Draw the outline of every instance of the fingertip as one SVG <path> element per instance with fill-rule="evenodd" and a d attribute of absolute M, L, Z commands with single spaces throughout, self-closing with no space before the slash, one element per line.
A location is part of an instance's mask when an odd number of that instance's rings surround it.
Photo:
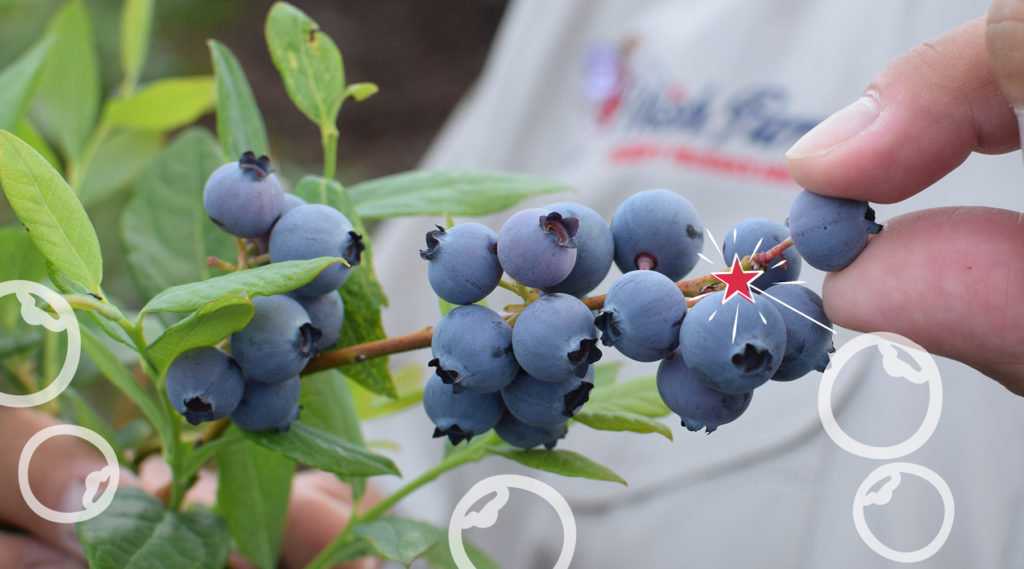
<path fill-rule="evenodd" d="M 992 72 L 1002 92 L 1011 105 L 1018 107 L 1024 106 L 1024 3 L 1017 0 L 994 0 L 990 8 L 986 22 L 986 43 Z"/>
<path fill-rule="evenodd" d="M 885 229 L 873 239 L 855 262 L 842 271 L 828 275 L 823 286 L 823 298 L 826 314 L 836 325 L 863 332 L 888 331 L 907 336 L 932 353 L 960 360 L 1003 382 L 1017 393 L 1024 377 L 1014 377 L 1012 370 L 1021 368 L 1022 355 L 1018 348 L 1024 340 L 1024 306 L 1017 299 L 1018 291 L 1024 288 L 1024 270 L 1014 260 L 1024 246 L 1024 225 L 1018 212 L 978 207 L 925 210 L 888 220 Z"/>

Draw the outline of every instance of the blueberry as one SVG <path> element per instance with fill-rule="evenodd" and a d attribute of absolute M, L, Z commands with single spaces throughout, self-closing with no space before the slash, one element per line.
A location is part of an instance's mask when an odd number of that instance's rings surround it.
<path fill-rule="evenodd" d="M 512 328 L 494 311 L 480 305 L 466 305 L 455 308 L 440 320 L 434 330 L 431 349 L 434 357 L 428 364 L 437 368 L 436 373 L 446 383 L 451 384 L 456 393 L 466 389 L 483 393 L 499 391 L 513 380 L 520 369 L 512 350 Z"/>
<path fill-rule="evenodd" d="M 264 431 L 273 429 L 279 432 L 288 431 L 292 421 L 297 420 L 299 413 L 299 400 L 301 392 L 301 378 L 296 375 L 284 381 L 270 384 L 246 378 L 244 393 L 238 406 L 230 416 L 231 421 L 239 427 L 248 431 Z"/>
<path fill-rule="evenodd" d="M 549 449 L 554 448 L 558 440 L 564 437 L 567 431 L 567 420 L 551 426 L 543 427 L 530 426 L 518 420 L 510 413 L 506 412 L 499 422 L 495 427 L 495 431 L 503 441 L 515 447 L 527 449 L 542 445 Z"/>
<path fill-rule="evenodd" d="M 615 282 L 607 293 L 603 309 L 595 319 L 595 324 L 602 333 L 602 344 L 613 346 L 626 356 L 637 361 L 650 362 L 664 358 L 676 348 L 679 342 L 679 331 L 687 309 L 685 296 L 672 280 L 659 272 L 648 270 L 639 270 L 626 273 Z"/>
<path fill-rule="evenodd" d="M 829 354 L 834 351 L 832 337 L 832 324 L 825 314 L 821 297 L 809 288 L 794 284 L 780 284 L 766 289 L 765 294 L 773 302 L 778 301 L 777 307 L 785 325 L 787 337 L 785 352 L 781 364 L 771 379 L 782 380 L 790 380 L 802 377 L 812 370 L 824 371 L 830 360 Z"/>
<path fill-rule="evenodd" d="M 725 393 L 708 386 L 701 376 L 687 367 L 682 351 L 676 350 L 660 363 L 657 373 L 657 386 L 660 397 L 669 408 L 681 418 L 682 425 L 691 431 L 697 431 L 703 428 L 710 434 L 721 425 L 735 420 L 746 410 L 752 397 L 752 390 L 739 393 Z"/>
<path fill-rule="evenodd" d="M 731 264 L 735 256 L 741 258 L 766 251 L 777 245 L 789 237 L 789 230 L 781 224 L 764 218 L 749 218 L 735 225 L 727 234 L 723 243 L 723 255 L 727 264 Z M 802 261 L 796 249 L 790 246 L 782 253 L 782 259 L 774 260 L 751 284 L 763 290 L 776 283 L 797 280 L 802 266 Z M 785 265 L 779 264 L 785 259 Z"/>
<path fill-rule="evenodd" d="M 242 396 L 243 388 L 243 377 L 239 366 L 229 354 L 215 347 L 208 346 L 191 349 L 177 356 L 167 369 L 165 385 L 167 395 L 174 409 L 183 415 L 190 424 L 196 425 L 205 421 L 212 421 L 226 417 L 236 408 Z"/>
<path fill-rule="evenodd" d="M 795 197 L 791 206 L 789 220 L 790 229 L 794 244 L 802 257 L 812 266 L 823 271 L 838 271 L 849 265 L 867 245 L 868 235 L 877 233 L 883 228 L 875 220 L 875 211 L 864 201 L 823 196 L 804 190 Z"/>
<path fill-rule="evenodd" d="M 577 243 L 576 236 L 580 221 L 573 217 L 564 217 L 560 214 L 541 208 L 531 208 L 514 213 L 503 225 L 498 235 L 497 254 L 501 267 L 512 278 L 525 286 L 542 288 L 556 285 L 569 276 L 575 264 Z"/>
<path fill-rule="evenodd" d="M 597 332 L 590 309 L 579 299 L 563 293 L 555 293 L 542 296 L 528 305 L 519 315 L 513 328 L 513 348 L 516 359 L 525 371 L 539 380 L 558 382 L 574 376 L 578 378 L 586 377 L 590 365 L 600 359 L 601 353 L 597 346 Z"/>
<path fill-rule="evenodd" d="M 501 392 L 505 406 L 512 415 L 525 424 L 538 427 L 549 427 L 564 422 L 575 414 L 589 398 L 589 394 L 593 387 L 593 369 L 586 379 L 571 378 L 558 382 L 540 381 L 525 373 L 519 374 L 514 381 L 504 388 Z"/>
<path fill-rule="evenodd" d="M 614 243 L 609 226 L 597 212 L 590 208 L 577 203 L 563 202 L 546 206 L 544 209 L 558 213 L 564 217 L 573 217 L 579 219 L 579 227 L 576 237 L 578 243 L 575 263 L 572 270 L 564 280 L 553 286 L 544 288 L 545 292 L 561 292 L 582 298 L 596 288 L 607 275 L 614 257 Z"/>
<path fill-rule="evenodd" d="M 754 304 L 737 294 L 722 304 L 725 291 L 719 291 L 704 298 L 690 309 L 680 329 L 680 347 L 689 368 L 703 376 L 709 386 L 726 393 L 741 393 L 752 390 L 767 381 L 780 366 L 786 347 L 786 329 L 781 316 L 771 301 L 761 298 Z"/>
<path fill-rule="evenodd" d="M 267 234 L 281 215 L 284 205 L 284 193 L 280 180 L 269 170 L 269 159 L 265 156 L 255 157 L 254 153 L 248 151 L 243 153 L 239 161 L 226 164 L 216 169 L 208 178 L 203 190 L 203 204 L 208 216 L 219 227 L 230 234 L 242 237 L 256 237 Z"/>
<path fill-rule="evenodd" d="M 272 383 L 284 381 L 298 374 L 316 352 L 315 346 L 321 335 L 320 331 L 313 326 L 307 313 L 297 301 L 285 295 L 252 298 L 255 309 L 254 315 L 248 324 L 229 338 L 231 352 L 247 377 L 257 381 Z"/>
<path fill-rule="evenodd" d="M 646 267 L 664 274 L 674 281 L 682 278 L 696 265 L 703 243 L 703 224 L 695 208 L 686 198 L 668 190 L 660 189 L 640 192 L 631 196 L 620 205 L 612 218 L 611 229 L 614 240 L 616 264 L 623 273 Z"/>
<path fill-rule="evenodd" d="M 502 269 L 497 256 L 497 236 L 489 227 L 476 223 L 463 223 L 446 230 L 440 226 L 426 234 L 427 248 L 420 251 L 420 257 L 428 261 L 428 280 L 435 293 L 449 303 L 464 305 L 480 301 L 496 288 L 502 276 Z"/>
<path fill-rule="evenodd" d="M 312 259 L 320 257 L 340 257 L 346 260 L 351 268 L 338 263 L 326 268 L 310 282 L 294 291 L 296 295 L 313 297 L 325 294 L 340 287 L 348 277 L 353 267 L 359 264 L 364 247 L 361 235 L 355 232 L 350 221 L 336 209 L 322 204 L 308 204 L 295 207 L 282 216 L 271 232 L 269 248 L 270 260 L 275 262 Z"/>
<path fill-rule="evenodd" d="M 320 331 L 320 338 L 314 344 L 314 348 L 319 352 L 333 348 L 339 341 L 341 329 L 344 323 L 345 315 L 344 303 L 339 292 L 335 290 L 324 295 L 313 297 L 300 296 L 293 293 L 287 293 L 287 295 L 300 303 L 305 310 L 313 327 Z"/>
<path fill-rule="evenodd" d="M 435 426 L 434 438 L 447 436 L 454 445 L 492 429 L 501 418 L 505 409 L 499 392 L 479 393 L 467 390 L 456 394 L 450 385 L 445 384 L 438 375 L 433 375 L 426 382 L 423 395 L 423 408 Z"/>
<path fill-rule="evenodd" d="M 284 195 L 284 199 L 282 211 L 282 215 L 286 213 L 292 209 L 301 205 L 305 205 L 308 203 L 301 198 L 291 193 L 287 193 Z"/>

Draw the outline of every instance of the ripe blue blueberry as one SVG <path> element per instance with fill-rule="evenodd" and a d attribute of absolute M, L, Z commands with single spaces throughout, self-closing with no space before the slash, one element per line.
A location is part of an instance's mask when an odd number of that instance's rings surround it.
<path fill-rule="evenodd" d="M 284 199 L 282 211 L 282 215 L 286 213 L 292 209 L 301 205 L 307 205 L 307 202 L 301 198 L 295 195 L 287 192 L 284 196 Z"/>
<path fill-rule="evenodd" d="M 659 395 L 666 405 L 681 418 L 682 425 L 691 431 L 697 431 L 703 428 L 710 434 L 721 425 L 735 420 L 746 410 L 752 397 L 752 390 L 739 393 L 725 393 L 708 386 L 701 376 L 687 367 L 682 351 L 676 350 L 659 364 L 657 375 L 657 384 Z"/>
<path fill-rule="evenodd" d="M 784 321 L 787 336 L 785 352 L 780 367 L 771 378 L 778 380 L 790 380 L 802 377 L 812 370 L 824 371 L 830 360 L 829 354 L 834 351 L 833 342 L 832 324 L 825 314 L 821 297 L 809 288 L 793 284 L 780 284 L 769 288 L 764 292 L 771 302 L 778 302 L 778 310 Z"/>
<path fill-rule="evenodd" d="M 363 249 L 362 236 L 354 231 L 351 222 L 335 208 L 319 204 L 308 204 L 295 207 L 282 216 L 274 226 L 270 236 L 269 251 L 271 262 L 314 259 L 320 257 L 340 257 L 346 260 L 351 267 L 336 263 L 326 268 L 309 283 L 292 292 L 301 296 L 320 296 L 340 287 L 349 276 L 351 269 L 360 262 Z"/>
<path fill-rule="evenodd" d="M 488 308 L 477 305 L 464 305 L 453 309 L 438 322 L 433 333 L 431 347 L 434 358 L 429 363 L 444 382 L 451 385 L 456 393 L 466 389 L 483 393 L 499 391 L 514 379 L 520 368 L 513 354 L 512 342 L 513 330 L 498 314 Z"/>
<path fill-rule="evenodd" d="M 786 341 L 786 329 L 782 318 L 772 302 L 758 297 L 755 304 L 736 294 L 723 304 L 724 291 L 719 291 L 704 298 L 689 310 L 680 330 L 680 346 L 686 362 L 690 369 L 702 375 L 709 386 L 726 393 L 741 393 L 749 391 L 766 382 L 777 370 L 785 353 Z"/>
<path fill-rule="evenodd" d="M 590 309 L 578 298 L 562 293 L 554 293 L 542 296 L 528 305 L 519 315 L 513 328 L 513 348 L 516 359 L 525 371 L 538 380 L 559 382 L 571 377 L 585 378 L 591 365 L 599 360 L 602 354 L 597 346 L 597 332 Z"/>
<path fill-rule="evenodd" d="M 454 445 L 492 429 L 501 418 L 505 409 L 499 392 L 481 393 L 466 390 L 460 393 L 455 393 L 450 385 L 445 384 L 436 374 L 428 379 L 424 388 L 423 405 L 425 411 L 435 427 L 434 438 L 447 436 Z"/>
<path fill-rule="evenodd" d="M 231 421 L 241 428 L 248 431 L 264 431 L 273 429 L 279 432 L 287 431 L 293 421 L 297 419 L 299 414 L 299 400 L 301 393 L 301 378 L 296 375 L 284 381 L 270 384 L 246 378 L 244 393 L 238 406 L 230 416 Z"/>
<path fill-rule="evenodd" d="M 281 294 L 251 299 L 255 308 L 254 316 L 245 327 L 231 335 L 229 340 L 231 351 L 246 377 L 258 381 L 269 383 L 281 382 L 299 374 L 316 351 L 315 346 L 321 335 L 320 331 L 313 326 L 307 313 L 299 303 L 290 297 Z"/>
<path fill-rule="evenodd" d="M 576 203 L 563 202 L 549 205 L 543 209 L 558 213 L 564 217 L 571 217 L 579 219 L 579 227 L 576 237 L 578 243 L 575 263 L 572 270 L 564 280 L 553 286 L 544 288 L 545 292 L 562 292 L 581 298 L 596 288 L 607 275 L 614 257 L 614 243 L 609 226 L 597 212 L 590 208 Z"/>
<path fill-rule="evenodd" d="M 195 425 L 205 421 L 211 421 L 227 417 L 238 405 L 243 393 L 243 377 L 239 366 L 229 354 L 215 347 L 208 346 L 191 349 L 177 356 L 167 369 L 165 387 L 169 400 L 176 411 L 183 415 L 190 424 Z"/>
<path fill-rule="evenodd" d="M 804 190 L 795 197 L 791 206 L 789 220 L 790 230 L 795 246 L 803 258 L 812 266 L 823 271 L 838 271 L 849 265 L 868 244 L 868 235 L 877 233 L 883 228 L 875 220 L 875 211 L 864 201 L 823 196 Z"/>
<path fill-rule="evenodd" d="M 234 236 L 254 238 L 268 233 L 281 215 L 284 205 L 284 192 L 281 183 L 269 167 L 269 159 L 265 156 L 255 157 L 254 153 L 248 151 L 243 153 L 239 161 L 226 164 L 216 169 L 208 178 L 203 190 L 203 202 L 206 213 L 217 226 Z"/>
<path fill-rule="evenodd" d="M 433 290 L 439 297 L 452 304 L 467 305 L 480 301 L 496 288 L 502 276 L 502 269 L 497 256 L 497 235 L 489 227 L 476 223 L 463 223 L 446 230 L 440 226 L 426 234 L 426 249 L 420 251 L 420 257 L 428 261 L 428 280 Z"/>
<path fill-rule="evenodd" d="M 703 245 L 703 224 L 694 206 L 685 198 L 669 190 L 659 189 L 640 192 L 631 196 L 622 203 L 614 214 L 611 225 L 615 251 L 615 263 L 623 273 L 642 268 L 650 268 L 668 276 L 672 280 L 679 280 L 689 272 L 696 264 Z"/>
<path fill-rule="evenodd" d="M 573 377 L 559 382 L 541 381 L 525 373 L 520 374 L 507 386 L 501 392 L 505 406 L 512 415 L 525 424 L 537 427 L 550 427 L 564 422 L 575 414 L 589 398 L 589 393 L 593 388 L 592 369 L 587 379 Z"/>
<path fill-rule="evenodd" d="M 639 270 L 626 273 L 615 282 L 607 293 L 603 309 L 595 319 L 595 324 L 602 333 L 601 339 L 603 344 L 613 346 L 626 356 L 637 361 L 648 362 L 656 361 L 667 356 L 679 345 L 679 331 L 687 309 L 685 296 L 672 280 L 659 272 L 648 270 Z"/>
<path fill-rule="evenodd" d="M 532 208 L 519 211 L 510 217 L 500 229 L 497 244 L 497 254 L 501 267 L 512 278 L 525 286 L 542 288 L 556 285 L 569 276 L 575 264 L 577 243 L 576 236 L 579 225 L 578 219 L 540 208 Z"/>
<path fill-rule="evenodd" d="M 553 449 L 558 440 L 564 437 L 567 432 L 567 420 L 547 427 L 539 427 L 528 425 L 518 420 L 510 413 L 506 412 L 499 422 L 494 428 L 499 437 L 506 443 L 519 448 L 527 449 L 542 445 L 549 449 Z"/>
<path fill-rule="evenodd" d="M 763 218 L 749 218 L 737 224 L 726 234 L 723 244 L 723 255 L 727 264 L 731 264 L 735 256 L 741 258 L 766 251 L 777 245 L 789 237 L 789 230 L 782 224 Z M 774 261 L 768 266 L 763 268 L 766 270 L 751 283 L 762 291 L 775 283 L 798 280 L 802 265 L 802 261 L 796 249 L 790 246 L 782 253 L 782 258 Z M 780 263 L 785 259 L 785 264 Z"/>
<path fill-rule="evenodd" d="M 314 344 L 314 348 L 319 352 L 332 348 L 338 343 L 345 316 L 345 310 L 342 298 L 338 291 L 334 290 L 324 295 L 313 297 L 305 297 L 290 293 L 285 294 L 301 304 L 309 317 L 312 327 L 320 331 L 320 337 Z"/>

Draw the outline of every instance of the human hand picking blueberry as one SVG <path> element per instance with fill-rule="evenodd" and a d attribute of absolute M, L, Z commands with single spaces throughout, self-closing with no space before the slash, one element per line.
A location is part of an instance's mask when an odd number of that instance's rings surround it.
<path fill-rule="evenodd" d="M 1024 104 L 1020 28 L 1021 2 L 996 0 L 988 17 L 979 18 L 897 58 L 876 77 L 860 99 L 823 122 L 788 150 L 790 172 L 798 183 L 821 194 L 882 203 L 895 203 L 921 191 L 959 165 L 971 152 L 1002 153 L 1019 148 L 1020 140 L 1012 105 Z M 860 331 L 888 330 L 907 336 L 931 352 L 963 361 L 1004 384 L 1009 390 L 1024 396 L 1024 306 L 1017 294 L 1024 286 L 1024 271 L 1017 260 L 1024 245 L 1024 229 L 1019 212 L 979 207 L 957 207 L 921 211 L 891 219 L 852 265 L 827 277 L 823 290 L 826 312 L 835 323 Z"/>

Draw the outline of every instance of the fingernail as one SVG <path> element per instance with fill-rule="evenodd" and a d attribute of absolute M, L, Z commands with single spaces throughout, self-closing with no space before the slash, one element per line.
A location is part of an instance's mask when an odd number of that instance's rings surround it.
<path fill-rule="evenodd" d="M 810 157 L 825 154 L 869 127 L 878 118 L 880 111 L 877 96 L 873 93 L 869 92 L 854 102 L 833 114 L 806 133 L 786 151 L 786 157 L 790 159 Z"/>
<path fill-rule="evenodd" d="M 85 487 L 83 482 L 76 480 L 68 484 L 64 492 L 61 502 L 61 511 L 70 513 L 83 511 L 83 497 L 85 493 Z M 61 543 L 61 548 L 67 552 L 84 559 L 84 549 L 77 534 L 76 524 L 70 523 L 65 524 L 61 524 L 58 530 Z"/>

